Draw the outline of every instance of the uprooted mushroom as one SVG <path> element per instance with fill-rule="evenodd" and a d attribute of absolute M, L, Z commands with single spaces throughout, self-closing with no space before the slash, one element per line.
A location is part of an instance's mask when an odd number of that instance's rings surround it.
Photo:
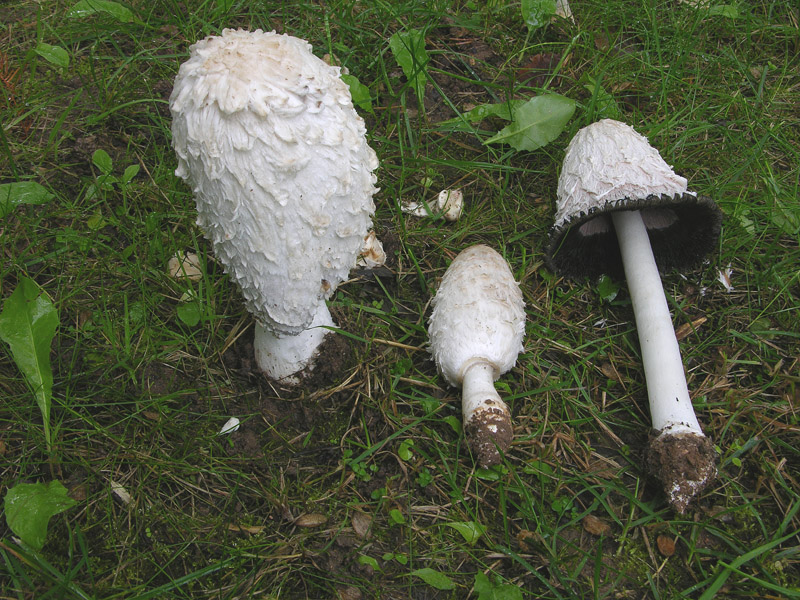
<path fill-rule="evenodd" d="M 333 322 L 326 301 L 354 265 L 371 224 L 378 160 L 366 140 L 364 123 L 354 110 L 348 87 L 339 77 L 339 70 L 313 55 L 309 43 L 286 34 L 228 29 L 192 45 L 189 59 L 181 65 L 171 97 L 173 145 L 179 160 L 176 173 L 191 185 L 198 212 L 198 224 L 212 244 L 217 258 L 241 289 L 247 308 L 257 320 L 254 345 L 258 365 L 270 378 L 287 380 L 306 367 L 312 368 L 314 356 Z"/>
<path fill-rule="evenodd" d="M 552 269 L 572 277 L 595 276 L 605 273 L 625 276 L 631 297 L 641 350 L 654 433 L 648 449 L 648 462 L 652 471 L 660 478 L 670 502 L 682 513 L 689 503 L 716 475 L 715 453 L 711 442 L 701 430 L 690 399 L 679 348 L 658 269 L 687 268 L 696 264 L 714 247 L 720 231 L 721 213 L 712 200 L 689 192 L 686 179 L 677 175 L 645 138 L 628 125 L 607 118 L 581 129 L 569 144 L 559 178 L 556 221 L 551 234 L 547 258 Z"/>
<path fill-rule="evenodd" d="M 475 245 L 464 250 L 456 256 L 445 273 L 432 303 L 434 307 L 429 322 L 430 349 L 439 370 L 447 382 L 462 389 L 462 412 L 465 436 L 480 465 L 484 467 L 499 463 L 512 440 L 513 432 L 510 410 L 494 388 L 494 381 L 514 366 L 523 345 L 525 314 L 523 297 L 507 263 L 499 253 L 485 245 Z"/>

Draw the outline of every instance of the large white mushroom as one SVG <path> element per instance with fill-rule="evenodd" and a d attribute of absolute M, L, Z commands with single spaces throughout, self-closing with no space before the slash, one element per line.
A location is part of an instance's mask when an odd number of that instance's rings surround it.
<path fill-rule="evenodd" d="M 688 192 L 686 179 L 677 175 L 645 138 L 628 125 L 607 118 L 581 129 L 568 146 L 558 184 L 557 214 L 547 254 L 549 264 L 555 270 L 574 277 L 624 273 L 631 296 L 641 349 L 654 435 L 648 450 L 648 461 L 652 470 L 661 480 L 670 501 L 680 512 L 717 475 L 713 445 L 701 430 L 690 399 L 679 348 L 658 269 L 686 268 L 698 263 L 715 245 L 721 227 L 721 213 L 712 200 Z"/>
<path fill-rule="evenodd" d="M 313 364 L 313 359 L 326 333 L 335 325 L 325 302 L 353 267 L 369 229 L 374 208 L 376 155 L 366 142 L 364 121 L 355 112 L 347 85 L 339 79 L 340 69 L 329 65 L 312 54 L 310 44 L 295 37 L 268 32 L 227 29 L 192 45 L 189 59 L 181 65 L 170 100 L 173 146 L 178 157 L 177 175 L 185 179 L 192 188 L 198 212 L 197 223 L 212 244 L 217 258 L 240 288 L 247 307 L 256 319 L 255 354 L 259 367 L 272 379 L 284 379 Z"/>
<path fill-rule="evenodd" d="M 482 467 L 498 463 L 512 441 L 513 432 L 510 411 L 495 389 L 494 381 L 513 367 L 523 346 L 525 323 L 524 302 L 521 291 L 507 263 L 499 253 L 485 245 L 475 245 L 464 250 L 453 260 L 444 275 L 432 303 L 433 310 L 429 320 L 430 349 L 439 370 L 449 384 L 462 388 L 462 408 L 465 436 Z"/>

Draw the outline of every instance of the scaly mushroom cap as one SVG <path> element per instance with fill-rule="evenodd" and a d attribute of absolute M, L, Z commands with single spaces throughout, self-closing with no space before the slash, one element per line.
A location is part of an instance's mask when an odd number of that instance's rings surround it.
<path fill-rule="evenodd" d="M 521 291 L 507 263 L 499 253 L 484 245 L 475 245 L 461 252 L 447 269 L 432 303 L 433 309 L 429 322 L 429 333 L 431 352 L 442 375 L 451 385 L 460 386 L 466 369 L 476 361 L 484 360 L 494 365 L 495 379 L 512 368 L 523 347 L 525 320 L 524 302 Z"/>
<path fill-rule="evenodd" d="M 173 142 L 178 159 L 177 175 L 187 180 L 193 191 L 198 211 L 197 223 L 212 242 L 216 256 L 241 290 L 248 309 L 259 322 L 279 335 L 294 335 L 309 327 L 320 302 L 328 298 L 353 267 L 371 223 L 377 157 L 366 141 L 364 121 L 355 112 L 347 85 L 339 77 L 339 68 L 330 66 L 312 54 L 309 43 L 287 35 L 227 29 L 192 45 L 189 59 L 181 65 L 170 100 Z"/>
<path fill-rule="evenodd" d="M 571 141 L 567 149 L 558 183 L 557 210 L 547 252 L 547 261 L 553 270 L 572 277 L 595 277 L 603 273 L 621 277 L 623 271 L 621 257 L 609 213 L 618 210 L 641 210 L 659 269 L 687 268 L 696 264 L 714 247 L 721 228 L 721 212 L 711 199 L 687 192 L 687 179 L 677 175 L 645 138 L 628 125 L 607 118 L 581 129 Z"/>

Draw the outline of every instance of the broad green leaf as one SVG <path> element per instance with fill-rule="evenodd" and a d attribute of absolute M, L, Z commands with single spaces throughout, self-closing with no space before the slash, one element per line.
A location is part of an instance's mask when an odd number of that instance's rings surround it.
<path fill-rule="evenodd" d="M 92 162 L 103 174 L 107 174 L 111 173 L 113 166 L 112 160 L 108 153 L 102 149 L 97 149 L 92 156 Z"/>
<path fill-rule="evenodd" d="M 800 230 L 800 207 L 797 205 L 796 200 L 792 203 L 786 203 L 775 197 L 774 206 L 771 215 L 772 222 L 786 233 L 790 235 L 796 235 Z"/>
<path fill-rule="evenodd" d="M 738 7 L 737 5 L 717 5 L 708 7 L 709 15 L 716 16 L 722 16 L 727 18 L 734 19 L 738 18 L 739 14 Z"/>
<path fill-rule="evenodd" d="M 478 572 L 475 576 L 474 588 L 478 595 L 478 600 L 522 600 L 523 596 L 522 592 L 518 587 L 511 584 L 502 584 L 494 585 L 484 573 Z"/>
<path fill-rule="evenodd" d="M 367 555 L 361 554 L 358 558 L 358 562 L 361 564 L 366 565 L 372 568 L 376 571 L 381 571 L 380 565 L 376 559 Z"/>
<path fill-rule="evenodd" d="M 39 184 L 34 182 L 16 182 L 12 183 L 0 184 L 0 218 L 5 217 L 15 207 L 20 204 L 42 204 L 50 201 L 55 196 L 45 188 Z"/>
<path fill-rule="evenodd" d="M 389 511 L 389 515 L 392 521 L 396 524 L 404 524 L 406 521 L 405 517 L 402 512 L 398 509 L 393 509 Z"/>
<path fill-rule="evenodd" d="M 66 68 L 69 66 L 69 55 L 66 50 L 58 46 L 55 46 L 41 42 L 39 42 L 34 50 L 37 54 L 49 62 L 59 67 Z"/>
<path fill-rule="evenodd" d="M 468 128 L 465 123 L 475 123 L 490 117 L 497 117 L 508 121 L 512 120 L 513 111 L 523 105 L 527 101 L 519 99 L 501 103 L 479 105 L 457 117 L 440 122 L 439 126 L 451 128 L 457 130 L 467 130 Z"/>
<path fill-rule="evenodd" d="M 411 448 L 413 445 L 413 440 L 404 440 L 398 448 L 398 456 L 404 461 L 409 461 L 413 456 L 413 452 Z"/>
<path fill-rule="evenodd" d="M 18 536 L 27 545 L 37 550 L 42 550 L 46 537 L 48 523 L 51 517 L 64 511 L 75 505 L 76 501 L 67 495 L 67 490 L 57 479 L 48 483 L 18 484 L 7 490 L 4 501 L 4 509 L 7 523 L 12 532 Z"/>
<path fill-rule="evenodd" d="M 547 24 L 552 16 L 556 15 L 556 0 L 522 0 L 521 5 L 522 17 L 529 29 L 534 30 L 539 28 Z"/>
<path fill-rule="evenodd" d="M 140 166 L 135 164 L 127 167 L 124 171 L 122 176 L 119 180 L 124 184 L 129 183 L 138 173 L 140 169 Z"/>
<path fill-rule="evenodd" d="M 57 311 L 46 295 L 32 279 L 22 278 L 14 291 L 4 304 L 0 319 L 0 338 L 9 345 L 15 362 L 34 392 L 36 400 L 42 414 L 46 442 L 49 449 L 50 443 L 49 421 L 53 379 L 49 356 L 52 341 L 59 321 Z"/>
<path fill-rule="evenodd" d="M 473 546 L 481 536 L 485 533 L 486 527 L 480 524 L 471 521 L 469 522 L 452 522 L 446 523 L 447 526 L 452 528 L 459 532 L 467 543 Z"/>
<path fill-rule="evenodd" d="M 201 314 L 200 304 L 196 301 L 191 301 L 177 306 L 177 315 L 183 323 L 190 327 L 196 326 L 200 322 Z"/>
<path fill-rule="evenodd" d="M 446 575 L 429 568 L 422 568 L 411 572 L 411 574 L 420 578 L 426 583 L 439 590 L 451 590 L 456 587 L 455 583 Z"/>
<path fill-rule="evenodd" d="M 341 79 L 348 85 L 353 104 L 365 111 L 374 114 L 372 103 L 372 100 L 369 88 L 361 83 L 355 76 L 348 74 L 341 74 Z"/>
<path fill-rule="evenodd" d="M 460 435 L 462 431 L 462 424 L 458 417 L 457 419 L 454 415 L 451 415 L 444 417 L 444 421 L 451 427 L 456 434 Z"/>
<path fill-rule="evenodd" d="M 618 295 L 620 288 L 619 284 L 606 275 L 602 275 L 599 279 L 597 285 L 597 291 L 602 300 L 609 303 L 613 301 Z"/>
<path fill-rule="evenodd" d="M 520 151 L 525 150 L 529 151 L 537 149 L 553 141 L 562 133 L 575 110 L 575 101 L 563 96 L 555 94 L 550 94 L 535 97 L 513 111 L 513 122 L 484 143 L 492 143 L 502 142 L 510 145 L 516 150 Z"/>
<path fill-rule="evenodd" d="M 94 15 L 99 13 L 103 13 L 108 15 L 120 22 L 125 23 L 133 22 L 135 17 L 131 11 L 120 3 L 109 0 L 79 0 L 67 13 L 67 17 L 80 18 Z"/>
<path fill-rule="evenodd" d="M 426 70 L 429 59 L 425 46 L 424 32 L 413 29 L 406 32 L 397 32 L 390 38 L 389 45 L 395 59 L 402 69 L 406 77 L 414 89 L 416 93 L 420 107 L 424 106 L 424 93 L 427 80 L 427 74 Z"/>

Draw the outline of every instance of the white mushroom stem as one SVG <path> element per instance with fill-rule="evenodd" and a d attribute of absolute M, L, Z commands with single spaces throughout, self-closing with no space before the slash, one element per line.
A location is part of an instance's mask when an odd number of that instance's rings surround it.
<path fill-rule="evenodd" d="M 646 380 L 653 428 L 663 434 L 693 433 L 697 435 L 704 435 L 698 422 L 690 399 L 678 343 L 656 263 L 652 251 L 647 231 L 639 211 L 617 211 L 612 213 L 635 317 Z"/>
<path fill-rule="evenodd" d="M 510 413 L 494 387 L 494 382 L 498 376 L 496 367 L 489 362 L 480 360 L 469 365 L 463 375 L 462 388 L 462 415 L 465 426 L 469 426 L 476 414 L 486 410 L 499 409 L 503 414 L 507 414 L 510 422 Z"/>
<path fill-rule="evenodd" d="M 268 373 L 274 379 L 293 384 L 298 383 L 297 379 L 291 376 L 304 369 L 316 358 L 324 337 L 331 331 L 327 328 L 336 326 L 331 316 L 326 303 L 321 300 L 309 328 L 296 335 L 277 336 L 268 328 L 256 322 L 254 341 L 254 353 L 259 368 Z"/>
<path fill-rule="evenodd" d="M 646 228 L 639 211 L 614 211 L 612 215 L 634 311 L 646 380 L 653 428 L 657 433 L 649 443 L 647 457 L 649 467 L 660 479 L 671 504 L 682 514 L 694 497 L 716 477 L 716 463 L 713 445 L 700 428 L 689 395 L 678 344 Z"/>

